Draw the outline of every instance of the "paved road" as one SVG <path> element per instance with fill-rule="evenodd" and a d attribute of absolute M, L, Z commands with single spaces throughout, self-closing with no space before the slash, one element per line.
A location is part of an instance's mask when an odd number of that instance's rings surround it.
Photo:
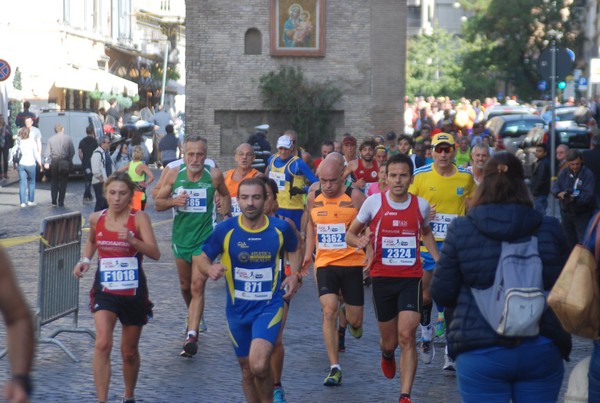
<path fill-rule="evenodd" d="M 184 338 L 182 334 L 185 312 L 170 248 L 170 212 L 156 213 L 150 203 L 148 211 L 153 221 L 162 256 L 158 263 L 145 259 L 144 265 L 148 277 L 151 298 L 156 305 L 154 319 L 144 330 L 141 341 L 142 364 L 136 396 L 139 402 L 243 402 L 240 371 L 227 335 L 224 318 L 225 293 L 223 281 L 208 281 L 205 316 L 209 331 L 201 335 L 199 354 L 192 359 L 185 359 L 178 356 Z M 398 399 L 399 381 L 384 379 L 379 367 L 378 335 L 372 307 L 369 288 L 365 288 L 366 296 L 364 335 L 359 341 L 347 336 L 347 350 L 341 356 L 343 386 L 331 389 L 321 385 L 326 374 L 327 358 L 321 335 L 320 312 L 314 280 L 310 277 L 292 303 L 284 337 L 286 356 L 283 382 L 289 402 L 364 402 L 371 401 L 394 402 Z M 55 345 L 40 344 L 36 353 L 34 377 L 35 381 L 34 402 L 63 402 L 96 401 L 91 366 L 93 342 L 88 335 L 63 333 L 57 337 L 82 361 L 75 363 Z M 15 184 L 0 189 L 0 239 L 39 234 L 40 221 L 45 217 L 80 210 L 86 219 L 93 209 L 93 204 L 82 205 L 83 182 L 75 181 L 69 184 L 66 208 L 51 208 L 49 200 L 49 183 L 39 183 L 37 193 L 38 207 L 19 209 Z M 459 402 L 454 374 L 442 371 L 443 347 L 438 345 L 438 353 L 431 365 L 419 364 L 413 394 L 414 402 Z M 16 266 L 18 279 L 31 305 L 35 307 L 37 295 L 38 247 L 36 242 L 18 244 L 19 239 L 8 250 Z M 93 276 L 88 275 L 81 280 L 79 303 L 79 327 L 93 328 L 92 316 L 87 309 L 87 295 Z M 113 354 L 113 374 L 109 401 L 118 401 L 123 391 L 118 348 Z M 578 361 L 590 352 L 590 342 L 577 339 L 571 361 L 567 365 L 568 371 Z M 71 318 L 65 318 L 42 327 L 42 335 L 46 336 L 56 329 L 73 324 Z M 8 377 L 8 364 L 5 358 L 0 361 L 0 385 Z M 5 344 L 5 327 L 0 323 L 0 350 Z M 566 388 L 566 379 L 563 383 L 563 395 Z M 120 344 L 117 336 L 115 347 Z"/>

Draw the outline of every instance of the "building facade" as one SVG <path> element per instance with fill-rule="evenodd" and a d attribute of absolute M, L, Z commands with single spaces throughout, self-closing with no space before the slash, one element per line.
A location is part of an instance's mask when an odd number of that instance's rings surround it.
<path fill-rule="evenodd" d="M 241 0 L 234 3 L 215 0 L 186 0 L 186 48 L 186 133 L 201 133 L 209 139 L 209 155 L 226 167 L 232 164 L 231 156 L 236 146 L 247 139 L 257 124 L 270 123 L 269 141 L 274 147 L 276 139 L 287 127 L 272 111 L 265 108 L 259 92 L 258 84 L 260 77 L 269 72 L 278 70 L 281 65 L 300 67 L 308 80 L 316 82 L 330 81 L 343 92 L 343 99 L 335 106 L 334 135 L 338 137 L 347 132 L 363 138 L 393 130 L 400 132 L 403 127 L 403 98 L 405 90 L 406 28 L 406 2 L 394 0 Z M 325 39 L 321 55 L 286 55 L 274 55 L 270 47 L 286 46 L 281 36 L 285 21 L 294 6 L 313 11 L 314 36 Z M 316 13 L 323 20 L 322 31 L 315 19 L 314 10 L 323 5 Z"/>

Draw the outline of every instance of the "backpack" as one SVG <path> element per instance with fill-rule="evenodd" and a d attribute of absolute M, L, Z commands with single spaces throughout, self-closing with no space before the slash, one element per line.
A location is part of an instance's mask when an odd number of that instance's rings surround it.
<path fill-rule="evenodd" d="M 489 289 L 470 289 L 480 311 L 485 319 L 498 335 L 509 337 L 530 337 L 537 336 L 539 332 L 539 321 L 546 307 L 546 301 L 542 280 L 543 265 L 539 254 L 537 237 L 531 236 L 529 241 L 512 243 L 502 241 L 502 249 L 493 284 Z"/>
<path fill-rule="evenodd" d="M 12 159 L 12 160 L 14 164 L 18 164 L 20 161 L 22 157 L 22 152 L 20 147 L 20 143 L 19 142 L 13 152 Z"/>

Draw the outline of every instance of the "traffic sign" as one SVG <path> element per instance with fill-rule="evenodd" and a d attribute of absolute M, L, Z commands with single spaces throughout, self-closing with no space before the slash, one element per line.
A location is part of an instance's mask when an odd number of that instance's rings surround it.
<path fill-rule="evenodd" d="M 542 80 L 538 81 L 537 87 L 539 91 L 544 91 L 548 89 L 548 84 L 546 80 Z"/>
<path fill-rule="evenodd" d="M 10 76 L 11 72 L 11 68 L 9 64 L 5 60 L 1 59 L 0 60 L 0 82 L 3 81 L 7 80 Z"/>
<path fill-rule="evenodd" d="M 580 77 L 577 84 L 579 90 L 587 90 L 588 85 L 588 81 L 587 78 L 582 76 L 583 77 Z"/>
<path fill-rule="evenodd" d="M 555 69 L 555 81 L 563 81 L 568 74 L 572 71 L 573 60 L 571 55 L 567 49 L 556 47 L 554 53 L 556 58 L 555 60 L 556 64 Z M 553 48 L 545 48 L 542 52 L 538 61 L 538 70 L 543 79 L 550 81 L 552 78 L 552 62 Z"/>

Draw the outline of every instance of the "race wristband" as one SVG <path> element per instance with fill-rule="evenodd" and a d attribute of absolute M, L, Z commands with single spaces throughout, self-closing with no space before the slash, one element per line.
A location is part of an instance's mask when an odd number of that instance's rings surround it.
<path fill-rule="evenodd" d="M 81 259 L 80 262 L 81 263 L 91 264 L 89 263 L 91 262 L 89 258 L 85 257 Z"/>

